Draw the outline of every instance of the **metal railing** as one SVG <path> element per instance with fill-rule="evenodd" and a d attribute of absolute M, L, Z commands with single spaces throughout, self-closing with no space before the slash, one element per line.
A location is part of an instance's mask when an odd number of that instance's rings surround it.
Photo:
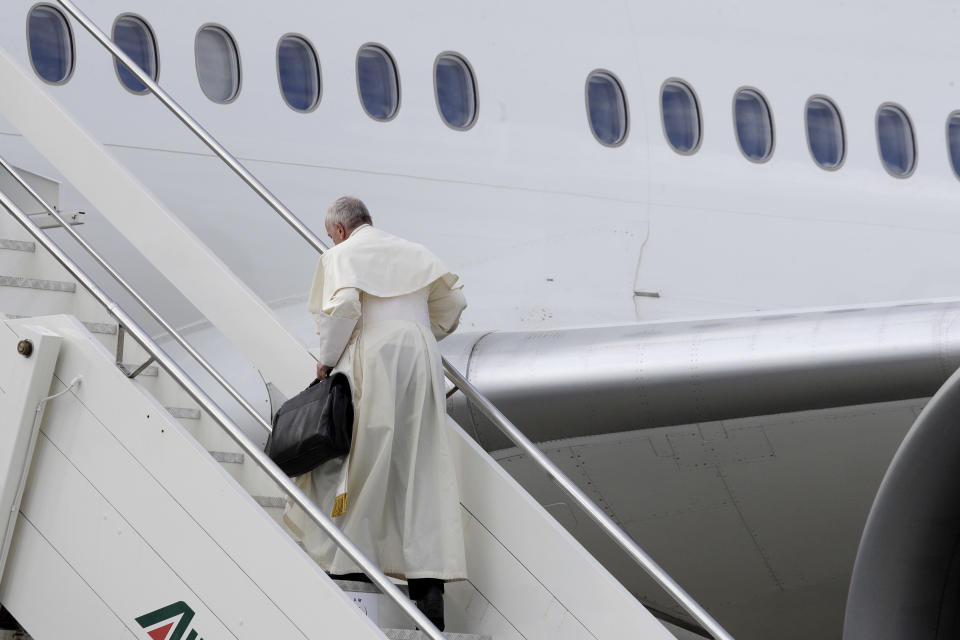
<path fill-rule="evenodd" d="M 0 165 L 49 215 L 53 217 L 74 240 L 103 268 L 107 271 L 124 290 L 135 299 L 142 308 L 222 387 L 230 394 L 259 425 L 270 434 L 272 427 L 259 413 L 196 349 L 192 347 L 174 327 L 161 316 L 123 276 L 119 273 L 64 219 L 62 215 L 43 198 L 4 158 L 0 156 Z M 133 377 L 140 371 L 135 371 L 128 377 Z M 118 348 L 118 364 L 119 362 L 120 348 Z M 119 338 L 122 345 L 122 332 Z M 118 331 L 123 331 L 122 324 Z M 149 363 L 140 366 L 141 369 Z"/>
<path fill-rule="evenodd" d="M 689 614 L 717 640 L 733 640 L 718 622 L 701 606 L 589 498 L 460 373 L 445 357 L 443 366 L 446 376 L 479 409 L 559 485 L 587 514 L 597 524 Z M 279 215 L 309 244 L 320 254 L 328 249 L 327 245 L 201 125 L 127 55 L 87 16 L 70 0 L 56 0 L 72 17 L 133 74 L 195 135 L 269 206 Z"/>
<path fill-rule="evenodd" d="M 118 320 L 134 338 L 230 436 L 237 444 L 308 516 L 318 526 L 354 561 L 381 591 L 397 603 L 432 640 L 445 640 L 444 636 L 430 621 L 350 539 L 309 498 L 226 414 L 180 366 L 150 337 L 148 333 L 107 294 L 54 242 L 32 220 L 4 191 L 0 189 L 0 204 L 84 287 Z M 109 269 L 108 265 L 94 252 L 97 261 Z"/>

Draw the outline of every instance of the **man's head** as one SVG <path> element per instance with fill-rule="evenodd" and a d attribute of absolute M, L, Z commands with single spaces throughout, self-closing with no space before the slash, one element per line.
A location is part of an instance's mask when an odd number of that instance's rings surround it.
<path fill-rule="evenodd" d="M 327 211 L 325 222 L 326 231 L 335 244 L 339 244 L 348 238 L 354 229 L 363 224 L 372 224 L 372 219 L 367 208 L 361 200 L 353 197 L 346 196 L 338 199 L 331 205 Z"/>

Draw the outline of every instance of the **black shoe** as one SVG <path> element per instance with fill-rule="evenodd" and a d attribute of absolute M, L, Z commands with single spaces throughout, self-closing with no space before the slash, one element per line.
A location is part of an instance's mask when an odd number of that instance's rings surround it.
<path fill-rule="evenodd" d="M 371 579 L 363 573 L 334 574 L 330 574 L 326 574 L 333 580 L 349 581 L 358 582 L 372 583 Z"/>
<path fill-rule="evenodd" d="M 443 590 L 441 586 L 434 586 L 427 590 L 422 599 L 416 600 L 416 605 L 424 614 L 440 631 L 444 631 L 445 626 L 444 615 Z"/>

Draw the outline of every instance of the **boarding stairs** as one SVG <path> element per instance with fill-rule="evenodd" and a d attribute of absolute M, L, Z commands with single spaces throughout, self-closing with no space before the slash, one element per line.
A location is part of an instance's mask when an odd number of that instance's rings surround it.
<path fill-rule="evenodd" d="M 0 502 L 4 544 L 0 558 L 0 600 L 36 640 L 75 637 L 209 640 L 221 638 L 442 638 L 387 577 L 364 565 L 374 584 L 331 581 L 282 525 L 282 512 L 291 498 L 320 524 L 325 515 L 299 500 L 296 489 L 191 377 L 60 248 L 70 230 L 83 232 L 82 215 L 59 216 L 55 181 L 10 167 L 0 173 L 0 389 Z M 446 585 L 447 637 L 480 640 L 670 638 L 670 633 L 451 419 L 450 437 L 459 475 L 469 580 Z M 263 304 L 125 168 L 66 112 L 15 56 L 0 48 L 0 113 L 233 343 L 284 396 L 297 392 L 314 361 Z M 600 523 L 604 516 L 574 486 L 452 367 L 445 365 L 450 383 L 497 423 Z M 610 522 L 612 536 L 713 638 L 729 635 Z M 317 239 L 213 138 L 203 141 L 315 247 Z M 107 39 L 70 1 L 57 1 L 106 47 Z M 178 246 L 177 256 L 157 249 L 150 236 L 162 237 Z M 210 137 L 188 114 L 172 111 L 200 137 Z M 171 99 L 142 73 L 141 78 L 162 101 Z"/>

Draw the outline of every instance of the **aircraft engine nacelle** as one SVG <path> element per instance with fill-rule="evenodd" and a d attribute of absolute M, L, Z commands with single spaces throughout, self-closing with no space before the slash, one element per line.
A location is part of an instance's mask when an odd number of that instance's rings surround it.
<path fill-rule="evenodd" d="M 885 475 L 869 515 L 857 555 L 847 603 L 843 640 L 942 640 L 960 637 L 960 375 L 959 371 L 949 378 L 919 416 L 898 450 Z"/>

